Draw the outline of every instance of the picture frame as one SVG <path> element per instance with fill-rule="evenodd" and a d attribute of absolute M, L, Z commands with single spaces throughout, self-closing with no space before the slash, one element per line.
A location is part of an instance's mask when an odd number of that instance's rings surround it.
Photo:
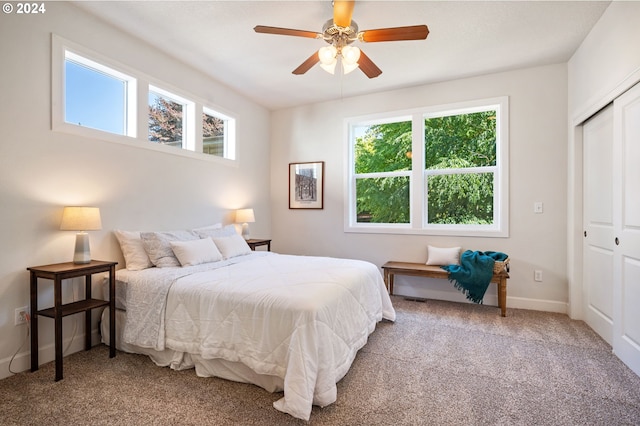
<path fill-rule="evenodd" d="M 323 209 L 324 193 L 324 161 L 317 161 L 315 162 L 309 162 L 289 163 L 289 209 Z"/>

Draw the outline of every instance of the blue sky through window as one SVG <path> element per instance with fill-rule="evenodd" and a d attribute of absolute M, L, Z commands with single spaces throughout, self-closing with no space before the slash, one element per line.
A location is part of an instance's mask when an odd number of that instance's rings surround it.
<path fill-rule="evenodd" d="M 126 114 L 125 105 L 127 82 L 69 60 L 65 60 L 65 122 L 123 135 L 126 134 Z"/>

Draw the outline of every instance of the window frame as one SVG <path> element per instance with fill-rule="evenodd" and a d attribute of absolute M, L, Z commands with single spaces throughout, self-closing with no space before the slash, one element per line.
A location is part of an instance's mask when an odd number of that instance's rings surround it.
<path fill-rule="evenodd" d="M 352 233 L 410 234 L 427 235 L 495 237 L 509 237 L 509 100 L 508 96 L 497 97 L 456 103 L 415 108 L 410 110 L 396 111 L 346 118 L 344 122 L 345 173 L 344 184 L 344 231 Z M 425 169 L 424 134 L 424 122 L 426 118 L 486 111 L 496 109 L 496 165 L 487 167 L 463 169 L 465 173 L 484 171 L 488 168 L 494 168 L 494 223 L 490 225 L 427 224 L 427 175 L 448 174 L 450 169 Z M 410 222 L 406 224 L 374 223 L 358 223 L 356 215 L 356 179 L 362 176 L 355 173 L 355 127 L 365 125 L 380 124 L 402 120 L 406 121 L 408 116 L 412 122 L 412 167 L 410 172 L 402 171 L 410 175 L 409 193 Z"/>
<path fill-rule="evenodd" d="M 136 138 L 138 134 L 137 108 L 138 104 L 138 80 L 128 68 L 107 59 L 77 44 L 52 34 L 52 130 L 88 137 L 95 137 L 100 134 L 103 139 L 111 141 L 132 140 Z M 114 78 L 126 81 L 127 85 L 127 93 L 125 97 L 125 107 L 126 121 L 124 134 L 120 134 L 66 122 L 66 62 L 68 58 L 73 61 Z"/>
<path fill-rule="evenodd" d="M 97 53 L 90 49 L 52 33 L 51 38 L 51 80 L 51 127 L 52 131 L 121 144 L 133 147 L 217 163 L 235 167 L 239 167 L 237 133 L 236 129 L 238 120 L 237 114 L 217 106 L 211 102 L 189 93 Z M 127 134 L 125 135 L 65 122 L 65 71 L 66 51 L 92 64 L 99 70 L 104 69 L 116 75 L 122 75 L 131 78 L 128 88 L 127 99 Z M 187 119 L 183 116 L 183 149 L 177 149 L 173 146 L 166 146 L 148 140 L 148 99 L 150 86 L 159 89 L 162 93 L 167 93 L 172 100 L 177 100 L 188 105 L 186 113 Z M 223 157 L 202 153 L 202 114 L 205 108 L 223 116 L 233 123 L 233 131 L 226 138 L 226 142 L 233 157 Z"/>
<path fill-rule="evenodd" d="M 168 146 L 181 149 L 195 152 L 195 102 L 174 93 L 170 91 L 153 84 L 148 84 L 148 91 L 147 100 L 151 94 L 155 95 L 181 105 L 182 107 L 182 133 L 181 147 L 173 146 L 159 142 L 149 140 L 149 127 L 148 122 L 150 111 L 150 106 L 147 102 L 147 140 L 155 144 Z"/>
<path fill-rule="evenodd" d="M 135 137 L 136 133 L 136 126 L 135 107 L 137 88 L 137 80 L 133 77 L 77 54 L 70 50 L 65 50 L 65 56 L 64 60 L 65 72 L 64 83 L 65 81 L 64 100 L 65 98 L 64 122 L 68 124 L 77 125 L 67 120 L 66 101 L 67 92 L 66 88 L 67 76 L 67 62 L 75 63 L 77 65 L 88 69 L 92 71 L 123 83 L 124 87 L 123 106 L 123 133 L 112 132 L 94 127 L 76 124 L 81 127 L 88 127 L 93 129 L 124 136 Z M 129 107 L 133 104 L 134 108 Z"/>
<path fill-rule="evenodd" d="M 235 160 L 236 156 L 236 146 L 235 142 L 236 138 L 236 119 L 231 115 L 221 112 L 218 108 L 214 108 L 204 105 L 202 108 L 202 114 L 199 114 L 200 118 L 204 114 L 218 118 L 224 121 L 225 125 L 225 131 L 223 137 L 223 157 L 204 153 L 203 150 L 204 138 L 202 134 L 203 132 L 203 126 L 201 122 L 198 126 L 201 133 L 200 137 L 198 138 L 200 145 L 199 152 L 205 155 L 216 158 L 223 158 L 231 160 Z"/>
<path fill-rule="evenodd" d="M 358 179 L 371 179 L 392 177 L 396 178 L 409 177 L 409 192 L 410 206 L 412 205 L 413 189 L 413 179 L 412 179 L 414 163 L 412 161 L 412 170 L 407 170 L 384 172 L 360 173 L 355 173 L 355 135 L 353 131 L 354 126 L 349 129 L 349 136 L 350 152 L 349 161 L 353 178 L 350 186 L 350 190 L 353 194 L 353 202 L 352 206 L 353 218 L 353 222 L 356 228 L 368 227 L 378 230 L 383 229 L 402 230 L 411 224 L 412 218 L 409 223 L 381 223 L 357 222 L 356 192 Z M 391 123 L 412 121 L 412 133 L 414 128 L 412 115 L 404 113 L 396 114 L 391 113 L 389 116 L 367 119 L 356 124 L 362 126 L 377 124 L 387 124 Z M 412 146 L 414 145 L 412 140 Z"/>

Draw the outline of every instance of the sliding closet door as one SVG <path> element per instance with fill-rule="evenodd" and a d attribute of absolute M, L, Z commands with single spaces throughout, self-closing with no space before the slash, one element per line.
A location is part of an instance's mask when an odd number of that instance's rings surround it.
<path fill-rule="evenodd" d="M 640 82 L 614 101 L 614 160 L 618 159 L 614 172 L 614 217 L 616 221 L 615 232 L 614 264 L 613 349 L 617 356 L 631 368 L 636 374 L 640 375 Z"/>
<path fill-rule="evenodd" d="M 613 268 L 614 238 L 613 203 L 613 106 L 611 105 L 588 120 L 583 126 L 583 168 L 584 172 L 583 185 L 583 216 L 584 231 L 583 254 L 583 285 L 585 322 L 599 334 L 607 343 L 612 344 L 613 328 Z"/>

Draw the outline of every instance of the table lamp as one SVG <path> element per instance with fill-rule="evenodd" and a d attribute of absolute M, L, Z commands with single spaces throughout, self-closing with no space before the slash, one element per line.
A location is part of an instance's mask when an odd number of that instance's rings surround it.
<path fill-rule="evenodd" d="M 235 214 L 236 223 L 242 223 L 242 235 L 245 240 L 250 240 L 249 227 L 248 223 L 252 223 L 255 222 L 255 218 L 253 209 L 238 209 Z"/>
<path fill-rule="evenodd" d="M 81 207 L 73 206 L 71 207 L 64 207 L 60 229 L 65 230 L 79 231 L 76 235 L 76 239 L 75 250 L 73 260 L 74 264 L 86 264 L 91 262 L 90 245 L 89 236 L 86 231 L 101 230 L 101 220 L 99 208 L 95 207 Z"/>

